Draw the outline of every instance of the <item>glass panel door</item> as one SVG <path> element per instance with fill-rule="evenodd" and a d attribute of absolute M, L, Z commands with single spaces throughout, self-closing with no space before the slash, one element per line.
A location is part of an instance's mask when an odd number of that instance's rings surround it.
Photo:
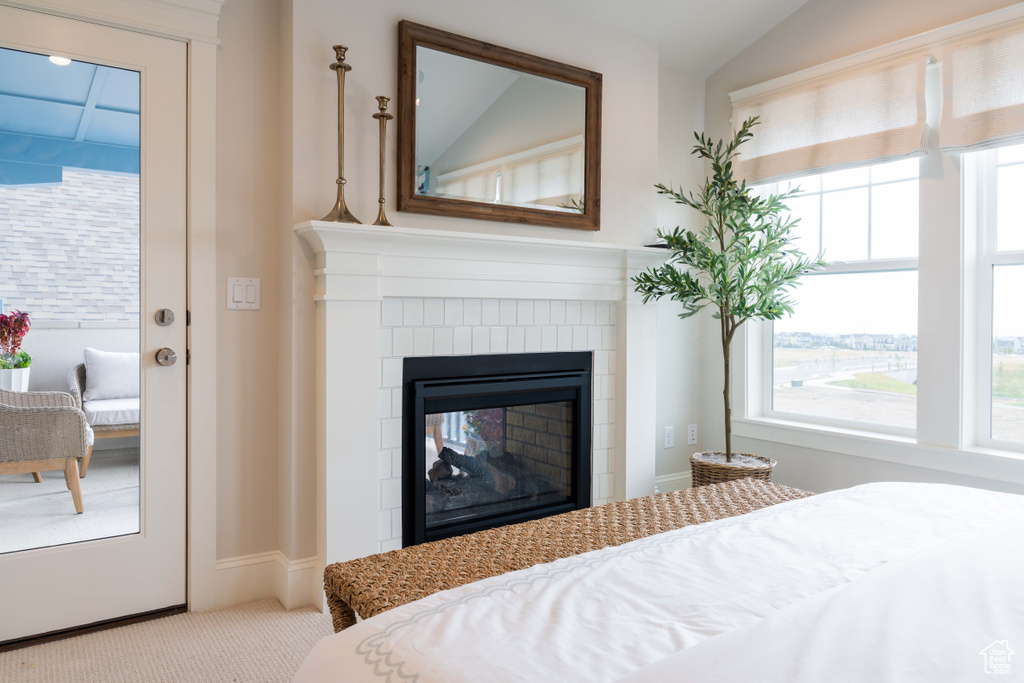
<path fill-rule="evenodd" d="M 186 177 L 187 51 L 185 43 L 0 5 L 0 299 L 0 354 L 0 527 L 0 644 L 185 604 L 186 498 L 185 476 L 186 410 Z"/>
<path fill-rule="evenodd" d="M 7 473 L 0 478 L 0 554 L 138 533 L 140 529 L 140 153 L 140 72 L 65 57 L 0 48 L 0 309 L 0 388 L 10 392 L 0 395 L 0 425 L 8 436 L 0 442 L 0 460 Z"/>

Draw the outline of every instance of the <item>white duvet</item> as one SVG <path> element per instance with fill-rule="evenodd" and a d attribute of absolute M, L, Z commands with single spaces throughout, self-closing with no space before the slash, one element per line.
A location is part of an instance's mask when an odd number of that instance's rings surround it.
<path fill-rule="evenodd" d="M 918 681 L 931 683 L 988 680 L 980 650 L 999 640 L 1021 651 L 1017 677 L 1024 681 L 1024 497 L 945 485 L 888 483 L 866 485 L 778 505 L 738 517 L 698 525 L 477 582 L 388 611 L 318 643 L 298 673 L 295 682 L 362 681 L 473 683 L 484 681 L 633 681 L 640 683 L 679 681 Z M 1013 673 L 996 678 L 1015 681 Z"/>

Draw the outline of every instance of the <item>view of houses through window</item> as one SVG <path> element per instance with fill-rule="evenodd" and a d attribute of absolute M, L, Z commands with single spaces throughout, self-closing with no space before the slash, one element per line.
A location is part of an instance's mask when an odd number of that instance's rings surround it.
<path fill-rule="evenodd" d="M 793 216 L 799 218 L 796 245 L 808 255 L 822 254 L 829 265 L 821 273 L 805 277 L 794 294 L 795 314 L 774 323 L 772 346 L 771 408 L 772 412 L 913 430 L 916 424 L 917 358 L 917 303 L 918 160 L 912 159 L 806 177 L 759 187 L 759 192 L 785 192 L 797 187 L 801 191 L 787 202 Z"/>

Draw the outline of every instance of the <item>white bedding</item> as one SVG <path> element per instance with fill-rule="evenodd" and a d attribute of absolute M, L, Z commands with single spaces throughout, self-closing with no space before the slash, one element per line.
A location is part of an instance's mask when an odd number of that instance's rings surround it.
<path fill-rule="evenodd" d="M 975 560 L 992 553 L 990 536 L 1019 525 L 1009 544 L 1022 545 L 1019 526 L 1024 526 L 1024 497 L 943 485 L 890 483 L 866 485 L 782 504 L 742 516 L 698 525 L 477 582 L 388 611 L 320 642 L 294 678 L 299 683 L 330 681 L 405 681 L 454 683 L 488 681 L 616 681 L 634 673 L 636 681 L 900 680 L 957 681 L 969 679 L 922 677 L 841 678 L 843 671 L 822 670 L 836 651 L 847 653 L 840 661 L 864 659 L 884 638 L 887 623 L 903 626 L 892 648 L 918 641 L 910 625 L 922 614 L 937 641 L 923 647 L 935 657 L 964 657 L 982 671 L 980 650 L 990 642 L 975 643 L 973 630 L 962 644 L 963 654 L 951 651 L 956 632 L 945 633 L 935 616 L 946 604 L 977 613 L 958 621 L 978 630 L 991 622 L 991 637 L 1024 647 L 1024 635 L 985 611 L 989 602 L 980 598 L 1000 589 L 990 585 L 950 597 L 977 576 L 987 581 L 1006 575 L 1024 576 L 1024 562 L 985 571 Z M 961 547 L 972 551 L 957 564 L 946 560 L 963 556 Z M 889 604 L 901 609 L 900 617 L 891 617 Z M 1024 610 L 1009 613 L 1024 623 Z"/>

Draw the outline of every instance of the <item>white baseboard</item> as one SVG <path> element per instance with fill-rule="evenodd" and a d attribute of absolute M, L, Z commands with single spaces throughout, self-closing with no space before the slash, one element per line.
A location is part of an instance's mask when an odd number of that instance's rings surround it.
<path fill-rule="evenodd" d="M 680 490 L 692 487 L 692 477 L 690 472 L 683 472 L 660 476 L 655 478 L 656 489 L 659 493 L 663 493 Z"/>
<path fill-rule="evenodd" d="M 291 610 L 312 605 L 311 597 L 314 590 L 320 591 L 321 580 L 316 568 L 317 560 L 316 556 L 290 562 L 283 553 L 277 552 L 276 595 L 286 610 Z"/>
<path fill-rule="evenodd" d="M 309 605 L 319 578 L 315 573 L 316 557 L 292 561 L 278 550 L 220 560 L 216 564 L 216 609 L 275 596 L 288 611 Z"/>

